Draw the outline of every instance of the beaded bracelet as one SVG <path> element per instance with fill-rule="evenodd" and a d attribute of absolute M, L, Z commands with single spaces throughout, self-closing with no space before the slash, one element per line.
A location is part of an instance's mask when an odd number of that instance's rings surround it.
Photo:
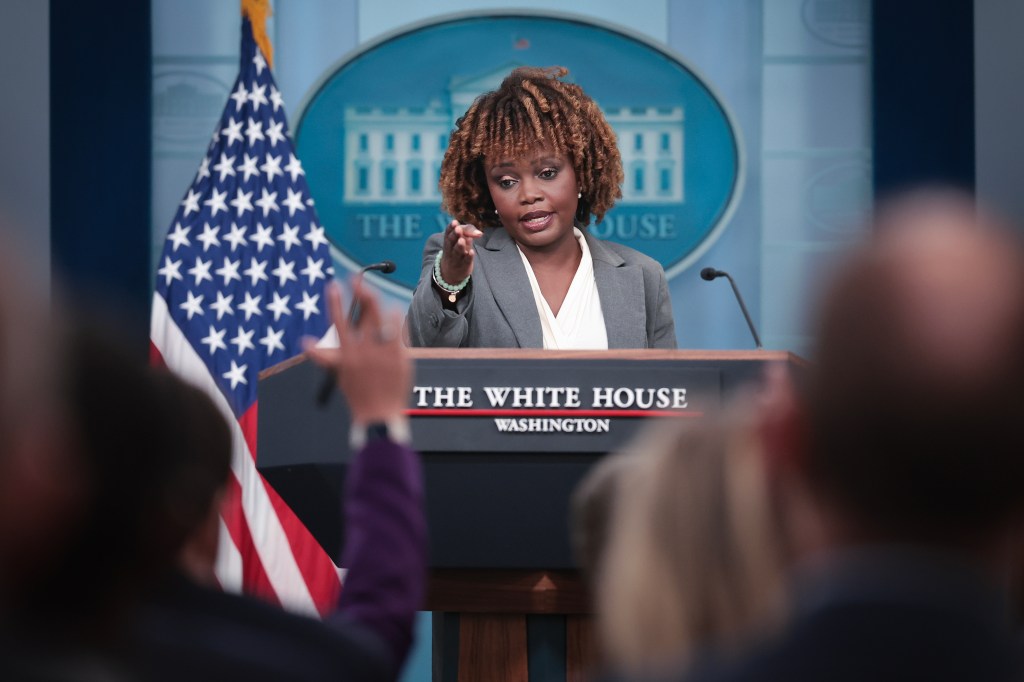
<path fill-rule="evenodd" d="M 471 276 L 468 276 L 462 281 L 456 285 L 450 284 L 444 280 L 441 274 L 441 262 L 444 251 L 440 251 L 436 254 L 433 270 L 433 281 L 436 286 L 448 294 L 448 300 L 452 303 L 456 302 L 459 293 L 463 291 L 468 284 Z"/>

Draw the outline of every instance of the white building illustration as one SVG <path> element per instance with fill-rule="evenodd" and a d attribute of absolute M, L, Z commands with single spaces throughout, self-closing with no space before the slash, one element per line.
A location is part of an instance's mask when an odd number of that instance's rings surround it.
<path fill-rule="evenodd" d="M 679 203 L 685 202 L 684 179 L 684 115 L 682 106 L 669 107 L 637 107 L 604 109 L 606 117 L 616 134 L 625 177 L 622 189 L 623 195 L 621 204 L 640 203 L 644 204 Z"/>
<path fill-rule="evenodd" d="M 447 107 L 435 99 L 424 107 L 347 107 L 344 112 L 345 148 L 344 171 L 344 201 L 349 204 L 368 203 L 404 204 L 439 203 L 441 198 L 438 189 L 441 161 L 457 117 L 467 110 L 479 94 L 496 88 L 516 64 L 509 64 L 475 77 L 452 77 L 449 83 Z M 685 201 L 684 180 L 684 114 L 682 106 L 664 107 L 605 108 L 605 115 L 617 136 L 625 174 L 620 205 L 681 203 Z"/>

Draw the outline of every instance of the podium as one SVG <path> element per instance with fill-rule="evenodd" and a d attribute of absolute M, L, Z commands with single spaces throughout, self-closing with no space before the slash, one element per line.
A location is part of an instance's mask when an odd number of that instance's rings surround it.
<path fill-rule="evenodd" d="M 412 349 L 417 373 L 409 410 L 414 445 L 423 455 L 431 552 L 431 572 L 426 609 L 434 612 L 434 679 L 443 682 L 478 680 L 583 679 L 596 654 L 591 634 L 589 598 L 569 548 L 568 507 L 572 489 L 599 458 L 627 444 L 649 418 L 701 418 L 758 380 L 767 364 L 781 364 L 793 371 L 805 363 L 795 355 L 779 351 L 551 351 L 520 349 Z M 337 393 L 323 406 L 315 401 L 324 373 L 298 357 L 261 374 L 257 466 L 331 556 L 338 557 L 344 544 L 341 499 L 349 452 L 347 408 Z"/>

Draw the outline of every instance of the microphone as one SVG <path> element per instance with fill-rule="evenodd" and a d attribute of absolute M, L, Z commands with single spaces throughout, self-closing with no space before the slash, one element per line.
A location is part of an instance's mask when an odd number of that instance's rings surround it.
<path fill-rule="evenodd" d="M 359 285 L 365 273 L 372 271 L 376 271 L 382 274 L 391 274 L 396 270 L 396 266 L 394 262 L 390 260 L 385 260 L 362 267 L 355 277 L 355 286 Z M 359 310 L 358 304 L 354 301 L 348 317 L 348 322 L 350 326 L 354 324 L 358 318 Z"/>
<path fill-rule="evenodd" d="M 735 282 L 729 273 L 710 267 L 705 267 L 700 272 L 701 278 L 706 281 L 711 281 L 720 277 L 726 277 L 729 281 L 748 325 L 758 350 L 762 350 L 762 345 L 760 339 L 753 322 L 746 307 L 742 296 Z"/>
<path fill-rule="evenodd" d="M 359 275 L 361 275 L 369 271 L 378 271 L 384 274 L 391 274 L 396 270 L 396 266 L 394 262 L 390 260 L 384 260 L 377 263 L 365 266 L 361 269 Z"/>
<path fill-rule="evenodd" d="M 396 269 L 396 264 L 390 260 L 385 260 L 362 267 L 356 275 L 353 288 L 359 285 L 365 273 L 371 271 L 376 271 L 382 274 L 392 274 Z M 319 407 L 325 405 L 329 400 L 336 384 L 336 377 L 333 372 L 327 371 L 316 396 L 316 402 Z M 350 327 L 356 323 L 360 312 L 358 302 L 353 300 L 352 306 L 349 312 L 347 322 Z"/>

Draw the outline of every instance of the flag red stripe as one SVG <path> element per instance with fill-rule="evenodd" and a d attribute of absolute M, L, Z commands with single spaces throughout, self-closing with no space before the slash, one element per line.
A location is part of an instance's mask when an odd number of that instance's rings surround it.
<path fill-rule="evenodd" d="M 704 413 L 695 411 L 624 409 L 535 409 L 503 408 L 485 409 L 463 408 L 409 408 L 404 411 L 410 417 L 573 417 L 645 418 L 650 417 L 701 417 Z"/>
<path fill-rule="evenodd" d="M 149 346 L 149 361 L 151 366 L 165 368 L 167 367 L 166 361 L 153 341 L 151 339 Z"/>
<path fill-rule="evenodd" d="M 256 459 L 258 430 L 258 400 L 244 413 L 239 417 L 238 422 L 247 445 L 247 449 L 254 460 Z"/>

